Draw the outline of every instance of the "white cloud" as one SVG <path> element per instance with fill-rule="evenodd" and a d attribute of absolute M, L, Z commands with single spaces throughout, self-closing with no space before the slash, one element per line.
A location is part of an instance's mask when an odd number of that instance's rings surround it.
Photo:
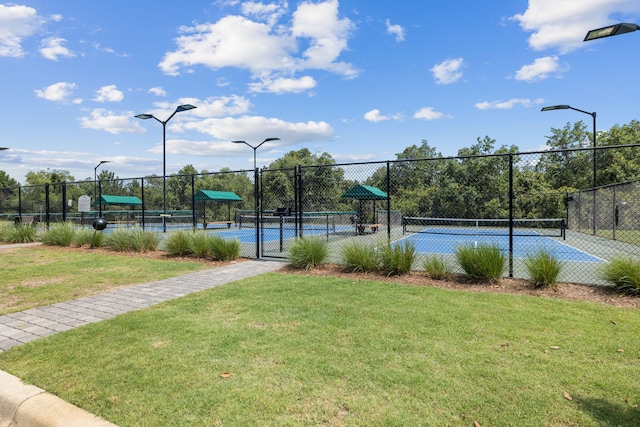
<path fill-rule="evenodd" d="M 559 63 L 559 58 L 556 56 L 548 56 L 546 57 L 538 58 L 531 64 L 523 66 L 516 72 L 515 79 L 521 81 L 531 82 L 536 81 L 543 80 L 549 77 L 553 74 L 557 75 L 568 70 L 568 66 L 561 67 Z"/>
<path fill-rule="evenodd" d="M 550 48 L 557 48 L 560 52 L 565 53 L 584 45 L 583 40 L 588 30 L 608 25 L 615 22 L 612 16 L 618 17 L 622 14 L 636 14 L 640 12 L 640 2 L 632 0 L 529 0 L 528 8 L 524 13 L 515 15 L 511 18 L 519 23 L 526 32 L 533 32 L 529 39 L 529 45 L 535 50 L 542 50 Z"/>
<path fill-rule="evenodd" d="M 252 16 L 257 19 L 265 21 L 272 25 L 286 12 L 287 4 L 286 0 L 279 3 L 281 4 L 274 3 L 266 4 L 249 1 L 242 3 L 241 6 L 242 13 L 247 16 Z"/>
<path fill-rule="evenodd" d="M 153 87 L 148 90 L 148 92 L 155 95 L 160 97 L 164 97 L 167 95 L 165 90 L 161 87 Z"/>
<path fill-rule="evenodd" d="M 463 73 L 460 71 L 462 67 L 464 62 L 463 58 L 460 57 L 458 58 L 446 60 L 439 64 L 436 64 L 431 70 L 435 79 L 437 84 L 449 84 L 453 83 L 457 81 L 462 77 Z"/>
<path fill-rule="evenodd" d="M 258 83 L 253 83 L 249 84 L 249 88 L 250 92 L 266 92 L 279 94 L 286 93 L 300 93 L 313 88 L 318 84 L 311 76 L 304 76 L 298 79 L 294 78 L 278 78 L 273 80 L 269 79 L 266 79 Z"/>
<path fill-rule="evenodd" d="M 382 115 L 379 109 L 373 109 L 366 113 L 362 116 L 367 120 L 371 122 L 376 122 L 390 120 L 402 120 L 404 116 L 400 113 L 397 113 L 390 116 Z"/>
<path fill-rule="evenodd" d="M 273 143 L 284 146 L 317 141 L 325 141 L 333 137 L 333 128 L 327 123 L 322 121 L 318 122 L 313 121 L 292 123 L 276 118 L 244 115 L 239 117 L 211 118 L 196 122 L 188 122 L 183 125 L 185 129 L 194 130 L 211 136 L 221 141 L 242 140 L 249 142 L 260 142 L 266 137 L 278 137 L 282 140 Z"/>
<path fill-rule="evenodd" d="M 73 57 L 77 56 L 63 45 L 67 40 L 63 38 L 49 38 L 42 40 L 41 44 L 40 53 L 44 58 L 52 60 L 57 61 L 59 56 L 66 57 Z"/>
<path fill-rule="evenodd" d="M 134 114 L 129 112 L 119 115 L 113 112 L 103 109 L 94 109 L 88 117 L 86 116 L 79 119 L 81 127 L 91 129 L 104 131 L 112 134 L 129 133 L 144 133 L 145 129 L 138 123 L 133 121 Z"/>
<path fill-rule="evenodd" d="M 543 103 L 543 99 L 540 98 L 533 100 L 526 98 L 513 98 L 507 101 L 486 101 L 475 104 L 475 107 L 481 110 L 494 109 L 511 109 L 517 105 L 520 105 L 524 107 L 529 107 Z"/>
<path fill-rule="evenodd" d="M 347 47 L 347 42 L 354 27 L 350 20 L 339 17 L 337 0 L 327 0 L 319 3 L 301 2 L 293 14 L 290 28 L 276 24 L 275 20 L 270 18 L 266 22 L 258 22 L 243 16 L 227 16 L 214 23 L 207 23 L 179 29 L 182 36 L 176 39 L 177 49 L 166 53 L 159 66 L 165 73 L 173 75 L 191 71 L 193 67 L 202 65 L 215 70 L 226 67 L 234 67 L 249 70 L 254 78 L 262 82 L 255 85 L 253 89 L 268 90 L 269 85 L 264 82 L 282 82 L 284 87 L 292 84 L 297 92 L 302 87 L 311 87 L 309 78 L 296 78 L 294 73 L 311 69 L 324 70 L 349 78 L 357 76 L 358 72 L 352 64 L 339 61 L 338 57 Z M 279 16 L 286 4 L 272 5 L 250 2 L 243 5 L 244 13 L 254 16 Z M 298 53 L 299 45 L 309 46 L 303 51 Z"/>
<path fill-rule="evenodd" d="M 124 98 L 124 94 L 114 85 L 107 86 L 103 86 L 96 92 L 96 96 L 93 100 L 97 102 L 121 102 Z"/>
<path fill-rule="evenodd" d="M 395 24 L 391 24 L 390 20 L 388 19 L 385 21 L 387 29 L 387 33 L 395 36 L 397 42 L 400 42 L 405 40 L 405 29 L 401 25 Z"/>
<path fill-rule="evenodd" d="M 364 118 L 368 121 L 372 122 L 376 122 L 388 120 L 390 118 L 383 115 L 381 115 L 380 110 L 377 109 L 373 109 L 364 114 Z"/>
<path fill-rule="evenodd" d="M 413 118 L 418 119 L 423 119 L 428 121 L 440 119 L 444 117 L 443 113 L 435 111 L 432 107 L 424 107 L 414 113 Z"/>
<path fill-rule="evenodd" d="M 0 56 L 11 57 L 20 57 L 24 55 L 21 43 L 24 38 L 34 35 L 41 27 L 45 20 L 38 15 L 36 9 L 27 6 L 6 4 L 0 4 Z"/>
<path fill-rule="evenodd" d="M 43 90 L 36 90 L 34 91 L 38 97 L 51 101 L 61 102 L 68 101 L 68 99 L 76 88 L 76 83 L 58 82 L 42 89 Z"/>

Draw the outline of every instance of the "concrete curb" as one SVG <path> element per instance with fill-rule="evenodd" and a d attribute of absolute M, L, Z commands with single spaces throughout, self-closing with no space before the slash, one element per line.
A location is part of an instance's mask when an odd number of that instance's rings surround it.
<path fill-rule="evenodd" d="M 117 427 L 117 426 L 83 410 L 33 385 L 24 384 L 20 379 L 4 371 L 0 371 L 0 427 Z"/>

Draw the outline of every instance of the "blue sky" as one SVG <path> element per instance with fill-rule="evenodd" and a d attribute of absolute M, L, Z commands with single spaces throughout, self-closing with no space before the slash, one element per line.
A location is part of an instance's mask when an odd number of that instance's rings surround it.
<path fill-rule="evenodd" d="M 516 145 L 523 151 L 542 149 L 552 127 L 561 128 L 568 122 L 583 120 L 590 128 L 591 117 L 569 109 L 540 113 L 542 106 L 562 104 L 597 113 L 599 131 L 640 119 L 638 73 L 640 62 L 640 32 L 583 43 L 586 31 L 619 22 L 640 23 L 639 0 L 520 0 L 498 1 L 458 0 L 359 0 L 262 1 L 220 0 L 172 2 L 150 1 L 27 0 L 14 3 L 0 3 L 1 124 L 0 143 L 0 168 L 22 183 L 27 171 L 66 169 L 78 180 L 93 178 L 94 168 L 103 159 L 111 163 L 100 166 L 122 178 L 162 174 L 162 126 L 154 120 L 137 120 L 134 115 L 147 112 L 165 121 L 180 104 L 190 103 L 198 108 L 177 114 L 167 123 L 166 168 L 170 174 L 191 163 L 197 170 L 248 169 L 253 165 L 253 150 L 230 140 L 244 140 L 255 145 L 269 137 L 282 138 L 258 149 L 258 166 L 266 165 L 289 151 L 307 148 L 316 153 L 329 152 L 338 163 L 394 159 L 396 153 L 425 139 L 446 157 L 488 135 L 498 145 Z"/>

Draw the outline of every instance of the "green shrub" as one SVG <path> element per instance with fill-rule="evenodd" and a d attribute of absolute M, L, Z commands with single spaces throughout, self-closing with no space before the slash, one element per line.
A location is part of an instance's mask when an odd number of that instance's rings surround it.
<path fill-rule="evenodd" d="M 144 231 L 141 229 L 136 229 L 131 231 L 133 237 L 134 247 L 134 251 L 141 252 L 156 251 L 160 243 L 160 235 L 156 232 L 152 232 Z"/>
<path fill-rule="evenodd" d="M 499 245 L 483 244 L 476 245 L 464 245 L 458 246 L 455 250 L 455 256 L 460 266 L 471 280 L 481 281 L 499 282 L 506 267 L 506 258 L 500 250 Z"/>
<path fill-rule="evenodd" d="M 12 232 L 15 227 L 14 223 L 13 222 L 5 221 L 0 221 L 0 242 L 7 242 L 10 232 Z"/>
<path fill-rule="evenodd" d="M 304 237 L 295 240 L 291 247 L 289 255 L 289 262 L 294 268 L 303 269 L 311 269 L 323 263 L 326 259 L 328 255 L 328 247 L 327 243 L 324 239 L 317 237 L 304 238 Z"/>
<path fill-rule="evenodd" d="M 447 280 L 452 276 L 453 272 L 452 268 L 442 256 L 430 255 L 425 258 L 422 263 L 422 267 L 425 272 L 432 278 L 438 280 Z"/>
<path fill-rule="evenodd" d="M 105 240 L 105 246 L 112 250 L 116 251 L 125 252 L 129 251 L 136 252 L 144 252 L 157 250 L 160 240 L 159 234 L 155 232 L 147 232 L 140 229 L 133 230 L 117 229 L 111 233 L 106 235 Z"/>
<path fill-rule="evenodd" d="M 203 231 L 189 231 L 188 234 L 188 245 L 189 251 L 191 255 L 200 258 L 209 258 L 211 254 L 210 253 L 210 235 Z"/>
<path fill-rule="evenodd" d="M 406 274 L 411 271 L 416 255 L 416 251 L 415 244 L 406 240 L 392 245 L 383 245 L 383 246 L 379 253 L 381 267 L 384 273 L 389 276 Z"/>
<path fill-rule="evenodd" d="M 541 249 L 528 254 L 523 261 L 529 274 L 530 280 L 536 288 L 547 287 L 555 287 L 557 279 L 562 267 L 562 265 L 555 255 L 544 249 Z"/>
<path fill-rule="evenodd" d="M 30 225 L 21 224 L 19 225 L 15 225 L 12 229 L 8 229 L 8 231 L 5 237 L 6 238 L 5 243 L 26 243 L 35 242 L 37 238 L 36 228 Z"/>
<path fill-rule="evenodd" d="M 76 233 L 73 239 L 73 244 L 79 247 L 88 245 L 92 248 L 104 246 L 104 235 L 102 231 L 97 231 L 92 229 L 84 228 L 76 231 Z"/>
<path fill-rule="evenodd" d="M 376 246 L 371 244 L 366 244 L 356 241 L 351 241 L 346 243 L 341 249 L 341 262 L 348 271 L 355 272 L 371 272 L 376 271 L 379 267 L 379 259 Z"/>
<path fill-rule="evenodd" d="M 239 239 L 225 239 L 218 235 L 211 235 L 209 241 L 210 255 L 215 260 L 230 261 L 239 257 L 241 248 L 241 243 Z"/>
<path fill-rule="evenodd" d="M 175 256 L 186 256 L 191 255 L 190 242 L 190 235 L 191 231 L 180 230 L 175 232 L 171 233 L 165 242 L 165 248 L 170 255 Z"/>
<path fill-rule="evenodd" d="M 619 256 L 607 263 L 601 268 L 600 273 L 601 277 L 606 281 L 612 284 L 615 290 L 623 294 L 628 295 L 640 296 L 640 259 L 627 256 Z"/>
<path fill-rule="evenodd" d="M 63 222 L 51 225 L 49 229 L 41 233 L 40 239 L 44 245 L 63 246 L 67 247 L 71 245 L 76 234 L 76 228 L 71 222 Z"/>

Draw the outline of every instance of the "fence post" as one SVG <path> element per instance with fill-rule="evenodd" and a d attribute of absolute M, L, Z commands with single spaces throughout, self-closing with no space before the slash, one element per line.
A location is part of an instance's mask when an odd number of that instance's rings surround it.
<path fill-rule="evenodd" d="M 391 207 L 390 174 L 390 163 L 388 160 L 386 163 L 386 183 L 387 205 L 387 244 L 390 245 L 391 241 L 391 213 L 390 215 Z"/>
<path fill-rule="evenodd" d="M 196 209 L 195 198 L 195 176 L 193 173 L 191 176 L 191 199 L 192 219 L 194 231 L 197 227 L 197 217 L 195 207 Z M 203 226 L 206 225 L 205 223 Z"/>
<path fill-rule="evenodd" d="M 49 228 L 50 216 L 50 201 L 49 188 L 49 184 L 45 182 L 45 226 L 47 230 Z"/>
<path fill-rule="evenodd" d="M 62 209 L 62 222 L 66 222 L 67 205 L 66 186 L 66 182 L 62 182 Z"/>
<path fill-rule="evenodd" d="M 513 217 L 514 203 L 513 180 L 513 154 L 510 153 L 508 157 L 509 163 L 509 277 L 513 279 Z"/>

